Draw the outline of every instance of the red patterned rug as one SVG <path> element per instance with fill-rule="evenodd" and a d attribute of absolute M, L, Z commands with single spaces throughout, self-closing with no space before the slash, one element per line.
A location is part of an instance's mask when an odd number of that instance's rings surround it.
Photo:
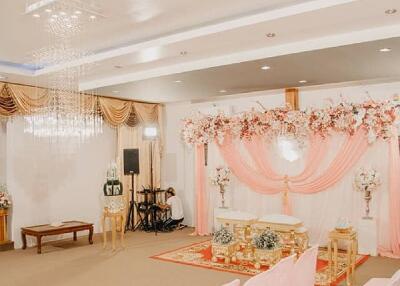
<path fill-rule="evenodd" d="M 213 262 L 211 259 L 211 241 L 208 240 L 203 242 L 193 244 L 157 255 L 151 257 L 151 258 L 160 260 L 194 266 L 220 271 L 235 273 L 243 275 L 253 276 L 268 269 L 264 266 L 257 270 L 251 263 L 245 262 L 233 262 L 226 264 L 222 261 Z M 328 254 L 326 249 L 320 249 L 318 255 L 316 281 L 317 286 L 327 285 L 328 271 Z M 338 284 L 346 278 L 346 258 L 344 253 L 338 253 L 338 269 L 339 277 L 335 282 L 330 284 L 330 285 L 334 286 Z M 356 262 L 356 266 L 358 266 L 365 262 L 368 258 L 368 256 L 362 255 L 357 255 Z"/>

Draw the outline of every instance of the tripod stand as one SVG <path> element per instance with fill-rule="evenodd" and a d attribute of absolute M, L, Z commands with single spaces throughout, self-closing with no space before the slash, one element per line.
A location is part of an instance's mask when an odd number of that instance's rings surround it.
<path fill-rule="evenodd" d="M 134 231 L 136 230 L 137 226 L 135 226 L 135 206 L 137 207 L 135 202 L 134 193 L 134 178 L 135 174 L 132 172 L 130 172 L 131 178 L 131 197 L 128 215 L 125 228 L 125 231 L 129 230 Z"/>

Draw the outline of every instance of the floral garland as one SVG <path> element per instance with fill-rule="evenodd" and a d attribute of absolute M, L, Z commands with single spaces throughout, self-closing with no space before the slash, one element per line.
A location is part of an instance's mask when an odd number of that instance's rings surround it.
<path fill-rule="evenodd" d="M 199 114 L 192 118 L 187 118 L 183 120 L 182 136 L 184 141 L 189 145 L 210 143 L 214 140 L 221 144 L 223 141 L 226 133 L 241 139 L 250 139 L 251 137 L 260 135 L 272 138 L 280 134 L 284 134 L 287 136 L 292 136 L 300 141 L 308 136 L 309 133 L 318 134 L 324 138 L 332 132 L 339 132 L 346 133 L 351 135 L 360 128 L 364 128 L 368 135 L 368 140 L 371 144 L 378 138 L 388 139 L 391 135 L 390 129 L 396 118 L 396 106 L 389 101 L 381 102 L 367 101 L 360 104 L 342 102 L 337 106 L 320 109 L 310 108 L 304 111 L 300 111 L 292 110 L 288 107 L 282 108 L 277 108 L 261 112 L 253 110 L 230 116 L 221 113 L 215 116 Z"/>

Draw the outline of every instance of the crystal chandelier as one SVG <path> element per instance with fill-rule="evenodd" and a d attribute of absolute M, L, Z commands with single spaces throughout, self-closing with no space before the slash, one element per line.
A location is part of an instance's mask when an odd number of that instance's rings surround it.
<path fill-rule="evenodd" d="M 32 111 L 32 114 L 25 116 L 25 125 L 24 132 L 32 134 L 36 137 L 43 138 L 77 138 L 84 140 L 102 133 L 103 129 L 103 119 L 101 115 L 96 97 L 82 94 L 78 91 L 78 79 L 85 74 L 89 67 L 85 65 L 76 67 L 67 67 L 60 71 L 51 74 L 46 78 L 49 91 L 49 100 L 46 106 L 39 107 Z M 43 26 L 50 36 L 50 45 L 34 52 L 32 56 L 34 64 L 38 69 L 77 60 L 89 54 L 86 52 L 72 48 L 71 38 L 81 33 L 88 20 L 93 21 L 98 17 L 94 16 L 99 11 L 93 11 L 92 1 L 71 1 L 41 0 L 27 4 L 26 13 L 43 22 Z"/>

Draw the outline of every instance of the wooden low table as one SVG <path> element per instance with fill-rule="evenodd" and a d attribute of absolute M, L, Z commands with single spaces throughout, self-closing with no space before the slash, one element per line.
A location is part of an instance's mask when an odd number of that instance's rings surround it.
<path fill-rule="evenodd" d="M 40 254 L 41 252 L 42 240 L 41 242 L 42 237 L 46 236 L 63 234 L 68 233 L 73 233 L 73 240 L 76 241 L 77 239 L 77 232 L 87 230 L 89 231 L 89 243 L 93 244 L 93 223 L 88 223 L 77 221 L 65 221 L 62 226 L 56 227 L 52 226 L 49 224 L 41 225 L 26 227 L 21 228 L 21 234 L 23 245 L 22 249 L 26 249 L 27 246 L 26 237 L 28 235 L 36 237 L 37 241 L 37 253 Z"/>

